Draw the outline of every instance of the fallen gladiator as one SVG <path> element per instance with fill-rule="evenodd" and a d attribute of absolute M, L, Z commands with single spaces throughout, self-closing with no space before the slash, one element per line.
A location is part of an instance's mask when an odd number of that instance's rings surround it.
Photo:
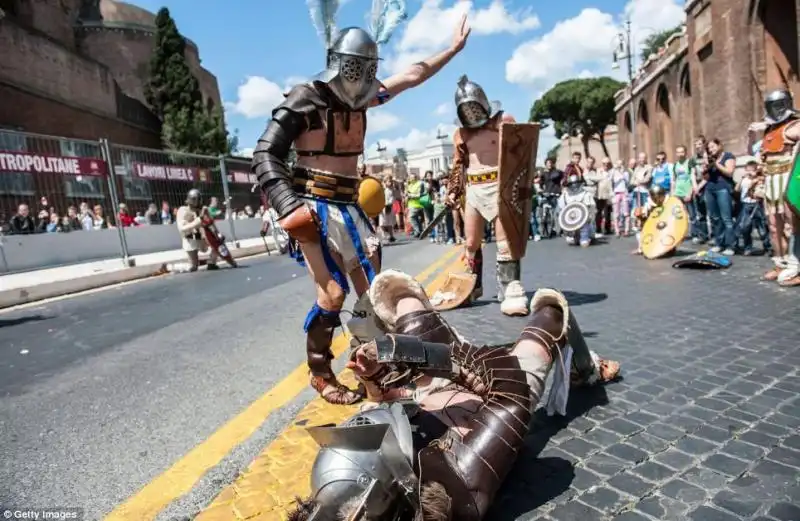
<path fill-rule="evenodd" d="M 372 408 L 358 413 L 339 426 L 312 427 L 308 431 L 321 447 L 312 468 L 310 497 L 298 500 L 290 521 L 386 520 L 441 521 L 447 520 L 474 521 L 483 519 L 497 492 L 515 462 L 544 389 L 548 373 L 555 364 L 553 395 L 564 397 L 570 386 L 597 384 L 615 379 L 619 373 L 619 363 L 602 360 L 588 349 L 577 322 L 562 293 L 554 290 L 538 290 L 531 303 L 532 316 L 514 345 L 499 347 L 479 347 L 463 339 L 433 308 L 420 284 L 404 273 L 389 270 L 377 275 L 368 292 L 376 314 L 391 333 L 355 348 L 348 364 L 365 386 L 370 400 L 379 403 Z M 555 408 L 564 414 L 565 402 Z"/>

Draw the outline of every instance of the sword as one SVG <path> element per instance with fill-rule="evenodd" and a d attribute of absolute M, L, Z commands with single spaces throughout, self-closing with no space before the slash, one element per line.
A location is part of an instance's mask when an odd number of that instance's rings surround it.
<path fill-rule="evenodd" d="M 435 215 L 431 221 L 427 226 L 421 233 L 419 237 L 420 240 L 425 239 L 434 229 L 442 220 L 451 209 L 450 207 L 445 207 L 445 208 L 436 215 Z"/>

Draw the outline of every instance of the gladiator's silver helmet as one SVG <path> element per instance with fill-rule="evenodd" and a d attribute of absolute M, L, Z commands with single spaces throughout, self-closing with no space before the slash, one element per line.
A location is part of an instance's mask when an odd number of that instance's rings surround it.
<path fill-rule="evenodd" d="M 499 104 L 490 102 L 483 88 L 478 84 L 470 80 L 464 75 L 459 79 L 455 95 L 455 101 L 459 123 L 466 128 L 478 128 L 484 125 L 499 112 Z"/>
<path fill-rule="evenodd" d="M 418 507 L 418 482 L 413 469 L 413 445 L 410 422 L 403 405 L 395 403 L 356 414 L 340 426 L 324 426 L 308 428 L 308 433 L 321 446 L 312 468 L 311 481 L 313 512 L 307 521 L 337 521 L 344 519 L 351 521 L 381 520 L 392 521 L 399 520 Z"/>
<path fill-rule="evenodd" d="M 186 200 L 186 204 L 190 207 L 195 208 L 200 208 L 202 201 L 202 195 L 199 189 L 191 189 L 187 194 Z"/>
<path fill-rule="evenodd" d="M 771 91 L 765 98 L 764 104 L 765 108 L 765 121 L 770 124 L 776 124 L 781 123 L 786 120 L 795 115 L 796 111 L 793 105 L 792 95 L 790 91 L 783 89 Z"/>
<path fill-rule="evenodd" d="M 327 84 L 330 89 L 337 98 L 351 109 L 358 110 L 365 108 L 376 95 L 380 87 L 380 83 L 376 77 L 379 58 L 378 53 L 378 44 L 367 31 L 356 27 L 350 27 L 340 30 L 330 46 L 327 55 L 327 68 L 313 79 Z"/>

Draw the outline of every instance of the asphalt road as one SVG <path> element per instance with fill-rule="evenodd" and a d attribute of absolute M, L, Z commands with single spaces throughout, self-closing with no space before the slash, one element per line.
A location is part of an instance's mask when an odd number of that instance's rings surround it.
<path fill-rule="evenodd" d="M 302 322 L 313 301 L 314 291 L 303 269 L 287 257 L 260 257 L 242 261 L 241 269 L 169 275 L 0 314 L 0 505 L 83 507 L 86 519 L 100 519 L 219 428 L 304 361 Z M 384 251 L 385 265 L 416 274 L 445 253 L 444 247 L 426 243 L 396 244 Z M 261 446 L 255 446 L 227 463 L 221 474 L 227 476 L 242 468 Z M 260 435 L 267 438 L 290 418 L 291 409 L 270 416 Z M 197 501 L 207 501 L 219 488 L 211 482 Z"/>

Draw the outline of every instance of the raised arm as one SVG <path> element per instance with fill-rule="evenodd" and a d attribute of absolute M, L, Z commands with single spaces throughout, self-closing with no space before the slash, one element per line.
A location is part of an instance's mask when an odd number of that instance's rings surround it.
<path fill-rule="evenodd" d="M 384 86 L 383 97 L 380 97 L 373 102 L 373 106 L 377 105 L 398 95 L 408 89 L 418 86 L 437 73 L 457 54 L 463 49 L 471 30 L 464 14 L 456 28 L 451 46 L 447 49 L 422 61 L 415 63 L 403 72 L 394 75 L 382 82 Z"/>

